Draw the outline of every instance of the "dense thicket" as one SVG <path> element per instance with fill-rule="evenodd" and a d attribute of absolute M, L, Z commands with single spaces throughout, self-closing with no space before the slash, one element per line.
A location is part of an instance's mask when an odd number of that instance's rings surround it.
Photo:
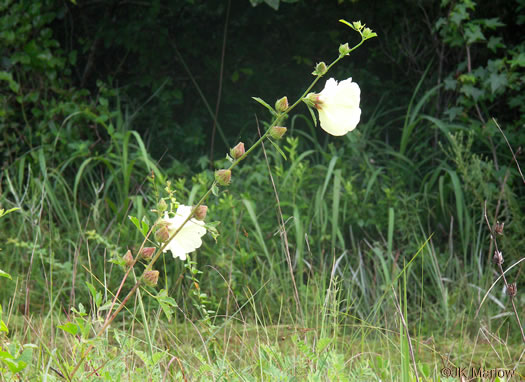
<path fill-rule="evenodd" d="M 221 152 L 238 137 L 254 134 L 254 113 L 262 113 L 249 96 L 258 96 L 269 100 L 285 94 L 292 98 L 301 93 L 316 62 L 334 58 L 338 43 L 357 39 L 338 19 L 360 19 L 379 33 L 380 37 L 358 51 L 332 74 L 337 77 L 353 76 L 362 88 L 365 121 L 378 108 L 388 110 L 406 106 L 418 82 L 424 77 L 422 92 L 438 84 L 445 85 L 431 105 L 433 115 L 456 117 L 462 113 L 456 106 L 467 106 L 467 116 L 477 119 L 477 114 L 468 103 L 473 99 L 479 102 L 485 120 L 494 115 L 504 126 L 522 124 L 522 96 L 518 94 L 523 80 L 516 71 L 523 66 L 523 36 L 518 31 L 523 20 L 516 10 L 523 6 L 520 1 L 470 2 L 409 0 L 400 2 L 326 1 L 294 1 L 282 3 L 277 11 L 264 3 L 254 8 L 248 0 L 220 1 L 106 1 L 74 2 L 59 0 L 6 1 L 2 7 L 2 66 L 4 105 L 2 134 L 5 142 L 14 143 L 4 152 L 10 161 L 25 150 L 53 141 L 58 134 L 52 132 L 65 118 L 86 107 L 94 109 L 96 115 L 107 114 L 107 103 L 127 109 L 133 116 L 133 127 L 144 136 L 154 157 L 191 163 L 210 150 L 214 113 L 218 109 L 215 148 Z M 97 127 L 76 121 L 76 131 L 68 139 L 69 144 L 84 141 L 90 145 L 98 142 Z M 466 87 L 459 94 L 445 90 L 459 90 L 458 77 Z M 400 129 L 393 129 L 389 137 L 396 139 Z M 474 78 L 460 76 L 468 74 L 467 59 Z M 465 96 L 470 100 L 457 104 L 457 97 Z M 119 97 L 108 96 L 108 88 Z M 397 117 L 394 113 L 381 123 Z M 17 146 L 25 141 L 24 149 Z M 275 6 L 279 1 L 267 2 Z"/>

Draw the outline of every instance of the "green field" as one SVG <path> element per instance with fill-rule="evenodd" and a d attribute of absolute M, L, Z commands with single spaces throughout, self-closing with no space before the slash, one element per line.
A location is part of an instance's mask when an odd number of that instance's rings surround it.
<path fill-rule="evenodd" d="M 390 2 L 287 0 L 92 2 L 58 0 L 2 1 L 0 7 L 0 381 L 525 381 L 525 255 L 525 179 L 523 175 L 525 134 L 525 42 L 518 32 L 525 22 L 523 0 L 487 2 L 464 0 Z"/>

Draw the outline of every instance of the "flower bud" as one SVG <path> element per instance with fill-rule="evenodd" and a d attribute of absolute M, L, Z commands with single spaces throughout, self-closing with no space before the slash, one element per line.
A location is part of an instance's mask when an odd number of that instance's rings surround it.
<path fill-rule="evenodd" d="M 513 284 L 508 284 L 508 286 L 506 290 L 507 295 L 511 297 L 511 298 L 516 296 L 517 294 L 517 284 L 515 283 L 511 283 Z"/>
<path fill-rule="evenodd" d="M 140 253 L 141 257 L 145 260 L 148 261 L 150 261 L 154 254 L 156 249 L 155 247 L 144 247 Z"/>
<path fill-rule="evenodd" d="M 353 28 L 357 31 L 359 31 L 365 26 L 363 25 L 362 25 L 360 21 L 356 21 L 352 23 Z"/>
<path fill-rule="evenodd" d="M 145 271 L 143 277 L 144 277 L 144 281 L 148 286 L 152 287 L 156 285 L 157 285 L 159 275 L 159 271 L 153 270 L 149 271 Z"/>
<path fill-rule="evenodd" d="M 495 233 L 499 235 L 503 235 L 504 226 L 504 222 L 502 223 L 501 224 L 498 220 L 494 228 Z"/>
<path fill-rule="evenodd" d="M 324 75 L 327 71 L 328 70 L 326 64 L 323 62 L 321 62 L 316 65 L 315 70 L 311 73 L 316 76 L 320 76 Z"/>
<path fill-rule="evenodd" d="M 123 259 L 127 267 L 129 267 L 133 266 L 134 262 L 134 258 L 130 250 L 129 249 L 123 257 Z"/>
<path fill-rule="evenodd" d="M 502 252 L 496 250 L 493 257 L 493 262 L 498 265 L 499 265 L 503 264 L 504 260 L 503 259 Z"/>
<path fill-rule="evenodd" d="M 344 56 L 349 54 L 350 53 L 350 49 L 348 43 L 344 43 L 346 44 L 341 44 L 339 48 L 339 52 L 340 56 Z"/>
<path fill-rule="evenodd" d="M 310 107 L 316 107 L 316 105 L 318 102 L 319 94 L 311 92 L 312 93 L 309 93 L 301 100 Z"/>
<path fill-rule="evenodd" d="M 242 157 L 245 153 L 245 149 L 244 144 L 243 142 L 239 142 L 235 147 L 230 150 L 230 154 L 233 159 L 238 159 Z"/>
<path fill-rule="evenodd" d="M 275 106 L 276 111 L 280 113 L 281 112 L 283 112 L 287 110 L 289 105 L 288 102 L 287 97 L 285 96 L 280 99 L 276 101 Z"/>
<path fill-rule="evenodd" d="M 168 208 L 166 201 L 164 199 L 160 199 L 160 200 L 157 205 L 157 208 L 160 213 L 162 213 L 167 210 L 167 206 Z"/>
<path fill-rule="evenodd" d="M 205 205 L 201 205 L 195 210 L 194 217 L 198 220 L 203 221 L 205 218 L 207 213 L 208 207 Z"/>
<path fill-rule="evenodd" d="M 169 239 L 170 235 L 167 222 L 162 221 L 158 223 L 157 222 L 158 228 L 155 233 L 155 237 L 157 241 L 161 242 L 165 242 Z"/>
<path fill-rule="evenodd" d="M 367 39 L 378 36 L 378 35 L 369 28 L 367 27 L 363 29 L 362 34 L 363 39 Z"/>
<path fill-rule="evenodd" d="M 223 169 L 215 171 L 215 179 L 220 185 L 225 186 L 229 185 L 231 181 L 231 170 Z"/>
<path fill-rule="evenodd" d="M 287 128 L 286 127 L 276 126 L 272 126 L 269 133 L 272 138 L 277 140 L 282 138 L 286 132 L 287 130 Z"/>

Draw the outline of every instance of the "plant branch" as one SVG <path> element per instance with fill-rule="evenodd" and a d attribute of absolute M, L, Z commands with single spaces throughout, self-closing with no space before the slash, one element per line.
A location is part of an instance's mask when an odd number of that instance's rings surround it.
<path fill-rule="evenodd" d="M 217 185 L 217 181 L 215 179 L 207 191 L 193 208 L 188 216 L 160 248 L 157 249 L 155 254 L 145 268 L 143 273 L 111 316 L 109 316 L 111 309 L 108 313 L 106 320 L 102 327 L 92 339 L 93 340 L 99 337 L 110 325 L 129 300 L 143 283 L 145 273 L 152 270 L 153 266 L 170 243 L 195 214 L 196 210 L 206 201 Z M 268 137 L 273 127 L 277 126 L 286 118 L 287 114 L 296 107 L 316 84 L 323 75 L 317 75 L 310 85 L 299 99 L 283 112 L 276 114 L 273 121 L 263 135 L 240 157 L 232 162 L 227 170 L 232 170 Z M 88 347 L 74 368 L 71 374 L 71 381 L 75 374 L 83 363 L 94 346 L 93 341 Z M 342 54 L 329 65 L 327 67 L 327 72 L 339 61 L 362 44 L 366 40 L 362 37 L 360 42 L 348 51 L 348 54 Z M 138 259 L 140 252 L 148 238 L 146 237 L 132 265 L 126 273 L 119 289 L 120 290 L 131 269 Z M 196 86 L 197 90 L 200 91 L 194 79 L 186 65 L 180 53 L 174 44 L 175 50 Z M 213 115 L 210 108 L 202 94 L 201 95 L 209 112 Z M 155 226 L 153 226 L 148 233 L 150 235 Z M 217 125 L 220 134 L 222 131 L 218 124 Z M 112 308 L 116 300 L 116 296 L 113 301 Z M 292 278 L 294 277 L 292 269 Z"/>
<path fill-rule="evenodd" d="M 519 328 L 522 336 L 522 340 L 525 344 L 525 333 L 522 326 L 517 309 L 515 305 L 514 296 L 509 293 L 507 293 L 510 299 Z M 484 217 L 491 236 L 491 241 L 493 241 L 497 252 L 500 256 L 502 256 L 498 248 L 497 241 L 495 234 L 489 222 L 487 215 L 486 201 L 485 200 L 484 209 Z M 509 285 L 505 276 L 505 272 L 503 270 L 502 266 L 503 258 L 501 257 L 501 261 L 497 261 L 498 269 L 503 279 L 506 290 L 507 292 L 509 289 Z M 495 257 L 496 259 L 496 254 Z"/>

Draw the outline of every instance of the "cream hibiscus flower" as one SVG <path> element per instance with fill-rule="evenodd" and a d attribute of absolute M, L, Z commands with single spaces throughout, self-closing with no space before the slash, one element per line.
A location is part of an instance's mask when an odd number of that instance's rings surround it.
<path fill-rule="evenodd" d="M 342 81 L 338 83 L 335 79 L 331 78 L 326 83 L 324 89 L 318 94 L 310 98 L 314 104 L 319 113 L 320 124 L 322 129 L 328 133 L 335 136 L 341 136 L 355 129 L 360 120 L 361 110 L 359 106 L 360 100 L 360 89 L 357 83 L 352 82 L 352 78 Z"/>
<path fill-rule="evenodd" d="M 177 234 L 168 244 L 164 250 L 164 252 L 171 251 L 174 258 L 186 259 L 186 254 L 191 253 L 202 245 L 201 237 L 207 232 L 203 222 L 196 219 L 192 218 L 183 226 Z M 174 217 L 170 218 L 167 212 L 160 223 L 161 229 L 164 232 L 165 240 L 173 235 L 191 213 L 192 209 L 192 206 L 179 205 L 179 206 Z"/>

